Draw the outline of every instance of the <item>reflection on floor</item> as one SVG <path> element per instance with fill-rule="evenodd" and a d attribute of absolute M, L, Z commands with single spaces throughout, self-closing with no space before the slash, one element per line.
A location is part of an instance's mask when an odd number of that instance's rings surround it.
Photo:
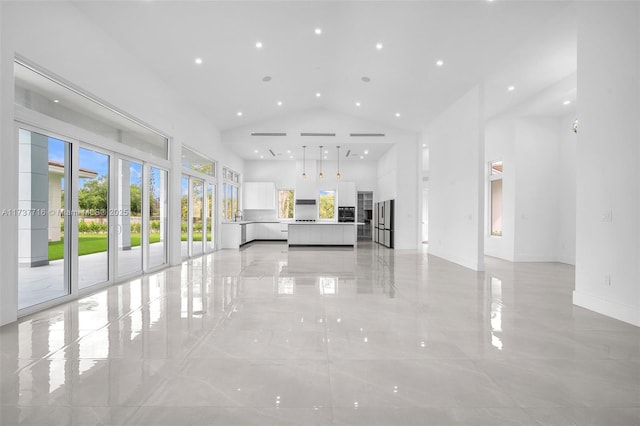
<path fill-rule="evenodd" d="M 19 284 L 18 305 L 19 309 L 32 306 L 41 303 L 69 294 L 64 278 L 64 260 L 55 260 L 46 265 L 28 268 L 24 267 L 19 269 Z M 80 289 L 86 288 L 95 284 L 107 282 L 109 278 L 109 261 L 107 252 L 101 252 L 78 256 L 78 284 Z M 141 248 L 137 246 L 127 250 L 118 250 L 118 267 L 119 275 L 125 276 L 142 270 L 142 257 Z M 149 265 L 159 266 L 165 263 L 164 242 L 149 243 Z"/>
<path fill-rule="evenodd" d="M 2 397 L 0 424 L 255 425 L 289 424 L 294 425 L 446 425 L 555 424 L 640 425 L 640 329 L 571 305 L 574 268 L 562 264 L 540 263 L 515 264 L 487 258 L 487 273 L 477 273 L 415 250 L 393 250 L 360 242 L 356 250 L 290 249 L 284 244 L 253 244 L 240 251 L 221 251 L 40 313 L 0 329 Z"/>

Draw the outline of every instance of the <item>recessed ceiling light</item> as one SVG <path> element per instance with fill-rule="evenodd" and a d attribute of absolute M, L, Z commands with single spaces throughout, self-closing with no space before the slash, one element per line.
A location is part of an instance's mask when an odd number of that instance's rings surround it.
<path fill-rule="evenodd" d="M 316 35 L 321 35 L 322 33 L 322 29 L 318 27 L 317 29 L 316 27 L 314 31 Z"/>
<path fill-rule="evenodd" d="M 315 96 L 318 98 L 321 97 L 321 93 L 320 92 L 316 92 Z"/>
<path fill-rule="evenodd" d="M 567 105 L 571 104 L 571 101 L 569 100 L 565 100 L 563 103 L 563 105 Z"/>
<path fill-rule="evenodd" d="M 264 46 L 263 45 L 261 41 L 257 41 L 259 42 L 256 42 L 255 47 L 259 49 L 260 49 Z"/>
<path fill-rule="evenodd" d="M 270 76 L 264 76 L 262 79 L 263 82 L 268 82 L 272 80 L 272 77 Z"/>
<path fill-rule="evenodd" d="M 262 155 L 259 157 L 262 159 L 264 159 L 264 156 Z"/>
<path fill-rule="evenodd" d="M 328 150 L 325 150 L 324 153 L 327 154 L 328 154 Z"/>
<path fill-rule="evenodd" d="M 254 151 L 254 153 L 258 153 L 259 152 L 256 148 Z"/>
<path fill-rule="evenodd" d="M 379 44 L 378 42 L 375 46 L 377 50 L 382 50 L 383 48 L 383 44 L 379 42 Z"/>
<path fill-rule="evenodd" d="M 361 79 L 362 81 L 367 83 L 371 81 L 371 78 L 367 76 L 365 76 L 361 77 Z"/>
<path fill-rule="evenodd" d="M 292 159 L 294 158 L 293 155 L 290 155 L 289 158 Z"/>
<path fill-rule="evenodd" d="M 426 143 L 423 143 L 422 146 L 424 148 L 426 148 Z"/>
<path fill-rule="evenodd" d="M 364 150 L 364 154 L 366 155 L 370 152 L 368 150 Z"/>
<path fill-rule="evenodd" d="M 399 112 L 397 112 L 396 114 L 395 112 L 395 117 L 399 118 L 401 116 Z"/>
<path fill-rule="evenodd" d="M 508 87 L 507 90 L 509 91 L 513 91 L 515 90 L 515 86 L 512 85 Z"/>
<path fill-rule="evenodd" d="M 202 58 L 198 58 L 200 57 L 196 58 L 195 59 L 194 63 L 199 65 L 203 63 L 203 62 Z"/>
<path fill-rule="evenodd" d="M 238 117 L 242 116 L 244 114 L 240 111 L 238 111 L 237 114 Z"/>
<path fill-rule="evenodd" d="M 442 60 L 437 60 L 436 63 L 436 65 L 440 67 L 444 65 L 444 61 Z"/>
<path fill-rule="evenodd" d="M 360 159 L 364 159 L 364 156 L 360 156 Z"/>
<path fill-rule="evenodd" d="M 287 153 L 290 154 L 291 154 L 291 150 L 287 150 Z"/>
<path fill-rule="evenodd" d="M 278 101 L 277 104 L 277 106 L 282 106 L 283 104 L 283 102 L 282 101 Z"/>
<path fill-rule="evenodd" d="M 54 103 L 58 103 L 61 102 L 57 99 L 54 99 L 53 101 Z"/>
<path fill-rule="evenodd" d="M 358 107 L 362 106 L 361 105 L 361 103 L 359 102 L 355 102 L 355 105 Z"/>

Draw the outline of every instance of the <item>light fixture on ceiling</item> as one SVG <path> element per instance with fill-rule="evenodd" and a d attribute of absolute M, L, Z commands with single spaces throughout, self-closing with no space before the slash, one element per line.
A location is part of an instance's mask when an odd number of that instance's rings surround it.
<path fill-rule="evenodd" d="M 436 64 L 439 68 L 440 67 L 444 65 L 444 61 L 442 60 L 437 60 Z"/>
<path fill-rule="evenodd" d="M 255 46 L 257 49 L 261 49 L 263 46 L 262 42 L 261 41 L 257 41 L 259 42 L 256 42 Z"/>
<path fill-rule="evenodd" d="M 307 178 L 306 169 L 306 146 L 302 146 L 303 150 L 303 169 L 302 178 L 305 179 Z"/>
<path fill-rule="evenodd" d="M 318 98 L 321 97 L 321 93 L 320 92 L 316 92 L 315 96 Z"/>
<path fill-rule="evenodd" d="M 198 58 L 200 57 L 196 58 L 195 58 L 194 62 L 196 63 L 194 64 L 201 65 L 203 62 L 202 58 Z"/>
<path fill-rule="evenodd" d="M 58 103 L 61 102 L 57 99 L 54 99 L 53 101 L 54 103 Z"/>
<path fill-rule="evenodd" d="M 396 112 L 395 115 L 396 118 L 398 118 L 402 115 L 398 112 Z"/>
<path fill-rule="evenodd" d="M 335 148 L 337 148 L 337 168 L 336 179 L 339 180 L 341 179 L 340 168 L 340 147 L 339 145 Z"/>
<path fill-rule="evenodd" d="M 277 104 L 277 106 L 282 106 L 283 104 L 283 102 L 282 101 L 278 101 Z"/>
<path fill-rule="evenodd" d="M 365 149 L 364 152 L 365 155 L 368 155 L 369 151 L 368 149 Z"/>
<path fill-rule="evenodd" d="M 322 29 L 318 27 L 314 29 L 314 31 L 316 35 L 321 35 L 322 33 Z"/>
<path fill-rule="evenodd" d="M 515 90 L 515 86 L 512 85 L 508 87 L 507 90 L 509 91 L 513 91 Z"/>
<path fill-rule="evenodd" d="M 367 83 L 371 82 L 371 78 L 367 76 L 362 76 L 361 79 L 363 82 Z"/>
<path fill-rule="evenodd" d="M 265 75 L 262 79 L 263 82 L 270 82 L 272 79 L 272 77 L 267 75 L 266 77 Z"/>
<path fill-rule="evenodd" d="M 565 100 L 563 103 L 563 105 L 567 105 L 571 104 L 571 101 L 569 100 Z"/>
<path fill-rule="evenodd" d="M 358 107 L 362 106 L 361 105 L 361 104 L 359 101 L 354 104 Z"/>
<path fill-rule="evenodd" d="M 238 111 L 237 114 L 238 117 L 240 117 L 244 114 L 240 111 Z"/>
<path fill-rule="evenodd" d="M 375 44 L 377 45 L 375 46 L 377 50 L 382 50 L 383 48 L 383 44 L 379 42 Z"/>
<path fill-rule="evenodd" d="M 320 160 L 319 167 L 320 171 L 318 176 L 320 180 L 324 178 L 324 175 L 322 169 L 322 160 L 323 154 L 322 149 L 323 151 L 323 146 L 320 146 Z"/>

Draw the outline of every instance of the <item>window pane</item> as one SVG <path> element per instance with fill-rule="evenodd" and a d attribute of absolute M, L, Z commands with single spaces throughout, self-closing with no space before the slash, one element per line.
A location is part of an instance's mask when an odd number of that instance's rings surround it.
<path fill-rule="evenodd" d="M 502 236 L 502 201 L 503 197 L 502 192 L 502 179 L 499 179 L 491 181 L 491 235 L 496 236 Z"/>
<path fill-rule="evenodd" d="M 183 259 L 188 257 L 188 246 L 189 242 L 188 238 L 189 218 L 189 211 L 188 207 L 189 203 L 188 192 L 189 180 L 187 176 L 182 176 L 181 181 L 181 255 Z"/>
<path fill-rule="evenodd" d="M 142 174 L 142 164 L 128 160 L 120 159 L 118 163 L 118 179 L 119 191 L 117 213 L 118 276 L 128 275 L 142 270 L 141 232 Z"/>
<path fill-rule="evenodd" d="M 320 191 L 319 204 L 319 219 L 333 219 L 335 216 L 335 191 L 331 190 Z"/>
<path fill-rule="evenodd" d="M 213 161 L 183 146 L 182 151 L 182 163 L 183 167 L 189 169 L 213 176 L 215 176 L 215 165 Z"/>
<path fill-rule="evenodd" d="M 502 161 L 499 161 L 491 163 L 491 175 L 497 175 L 502 174 L 503 168 L 503 163 Z"/>
<path fill-rule="evenodd" d="M 149 266 L 152 267 L 158 266 L 166 263 L 166 247 L 165 249 L 167 216 L 166 212 L 167 194 L 167 171 L 152 167 L 150 169 L 149 194 L 150 199 L 149 206 L 149 217 L 150 221 L 149 232 Z"/>
<path fill-rule="evenodd" d="M 76 126 L 115 141 L 135 148 L 158 158 L 167 159 L 168 145 L 168 139 L 122 114 L 117 113 L 87 96 L 82 95 L 33 70 L 15 62 L 14 66 L 15 80 L 15 103 L 27 108 Z"/>
<path fill-rule="evenodd" d="M 79 151 L 78 192 L 78 203 L 81 214 L 78 221 L 78 288 L 85 288 L 91 285 L 107 281 L 109 277 L 108 225 L 109 163 L 109 155 L 80 147 Z"/>
<path fill-rule="evenodd" d="M 192 185 L 191 190 L 192 196 L 191 210 L 192 232 L 192 256 L 202 254 L 203 250 L 203 233 L 202 224 L 203 226 L 204 213 L 203 209 L 204 205 L 204 183 L 200 180 L 192 179 Z"/>
<path fill-rule="evenodd" d="M 66 142 L 27 130 L 19 129 L 19 192 L 18 209 L 5 212 L 18 217 L 18 240 L 17 244 L 19 265 L 18 272 L 18 308 L 20 309 L 70 294 L 68 277 L 65 271 L 65 261 L 68 257 L 69 249 L 69 232 L 63 211 L 68 210 L 70 205 L 68 188 L 70 179 L 70 144 Z"/>
<path fill-rule="evenodd" d="M 278 195 L 278 218 L 289 219 L 294 217 L 294 190 L 279 190 Z"/>

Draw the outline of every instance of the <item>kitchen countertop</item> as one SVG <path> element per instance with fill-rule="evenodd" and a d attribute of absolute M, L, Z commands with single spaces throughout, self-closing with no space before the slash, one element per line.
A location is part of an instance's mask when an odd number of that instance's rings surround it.
<path fill-rule="evenodd" d="M 290 222 L 289 225 L 314 225 L 312 226 L 321 225 L 342 225 L 340 226 L 349 225 L 356 225 L 356 223 L 352 222 L 341 222 L 321 221 L 318 221 L 314 222 Z"/>
<path fill-rule="evenodd" d="M 247 220 L 245 221 L 232 221 L 222 222 L 222 224 L 234 224 L 239 225 L 255 223 L 291 223 L 286 221 L 268 220 Z"/>

